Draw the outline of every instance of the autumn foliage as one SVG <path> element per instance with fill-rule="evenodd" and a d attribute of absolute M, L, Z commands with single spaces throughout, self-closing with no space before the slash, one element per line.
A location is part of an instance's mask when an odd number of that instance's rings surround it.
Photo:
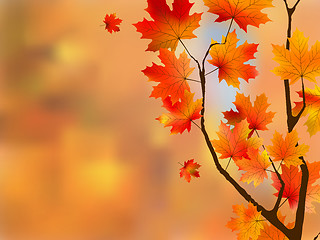
<path fill-rule="evenodd" d="M 304 79 L 316 83 L 316 77 L 320 75 L 320 43 L 316 42 L 309 50 L 308 39 L 297 29 L 291 37 L 291 24 L 288 28 L 288 42 L 286 46 L 273 45 L 274 60 L 280 65 L 272 70 L 275 74 L 274 81 L 285 81 L 286 100 L 283 104 L 287 108 L 288 129 L 275 131 L 271 140 L 272 144 L 265 146 L 259 132 L 268 130 L 268 125 L 272 123 L 276 112 L 271 112 L 267 96 L 263 93 L 254 97 L 237 91 L 234 103 L 235 108 L 225 111 L 215 138 L 211 138 L 206 130 L 205 113 L 206 109 L 207 81 L 225 81 L 229 87 L 239 89 L 241 78 L 246 85 L 258 75 L 254 60 L 259 44 L 245 42 L 239 45 L 238 32 L 251 30 L 248 26 L 258 27 L 270 21 L 266 13 L 265 9 L 273 6 L 271 0 L 204 0 L 204 5 L 208 7 L 208 13 L 216 16 L 215 22 L 229 21 L 227 34 L 221 37 L 221 41 L 213 39 L 202 59 L 196 59 L 189 50 L 184 41 L 196 37 L 193 31 L 197 29 L 203 13 L 191 13 L 193 4 L 186 0 L 174 0 L 171 9 L 164 0 L 148 0 L 147 10 L 152 20 L 144 19 L 134 25 L 144 39 L 150 39 L 147 51 L 158 52 L 160 64 L 154 63 L 141 71 L 154 84 L 150 97 L 160 99 L 167 112 L 156 119 L 166 127 L 171 127 L 171 134 L 183 133 L 193 127 L 202 133 L 217 169 L 246 201 L 248 205 L 234 205 L 233 212 L 238 216 L 232 219 L 226 226 L 237 232 L 239 240 L 286 239 L 301 239 L 305 212 L 315 212 L 314 202 L 320 202 L 320 185 L 316 183 L 320 176 L 320 162 L 309 162 L 304 159 L 309 149 L 307 145 L 299 142 L 298 132 L 294 128 L 301 117 L 308 116 L 306 123 L 310 136 L 315 135 L 320 129 L 320 89 L 316 84 L 314 89 L 304 88 Z M 268 210 L 251 196 L 239 181 L 259 187 L 267 179 L 271 179 L 275 191 L 275 203 L 273 208 Z M 179 176 L 189 182 L 193 178 L 199 178 L 199 164 L 194 159 L 185 161 Z M 286 203 L 296 213 L 295 222 L 285 223 L 285 216 L 281 215 L 280 208 Z M 301 83 L 301 89 L 298 93 L 301 101 L 295 102 L 295 106 L 291 109 L 290 87 L 297 82 Z M 242 174 L 237 181 L 228 170 L 229 164 L 235 164 Z M 201 99 L 191 88 L 189 83 L 196 82 L 201 86 Z M 290 21 L 299 1 L 290 9 L 286 0 L 284 1 Z M 179 54 L 176 50 L 179 43 L 184 50 Z M 195 71 L 198 75 L 197 79 L 189 78 Z M 215 72 L 218 74 L 216 78 L 209 75 Z M 237 24 L 241 29 L 233 29 Z M 208 66 L 214 70 L 207 71 Z"/>
<path fill-rule="evenodd" d="M 112 14 L 108 15 L 107 13 L 104 20 L 105 21 L 103 21 L 105 25 L 105 29 L 110 33 L 116 32 L 120 31 L 120 30 L 119 26 L 116 25 L 121 25 L 119 24 L 123 21 L 121 19 L 117 18 L 115 13 Z"/>

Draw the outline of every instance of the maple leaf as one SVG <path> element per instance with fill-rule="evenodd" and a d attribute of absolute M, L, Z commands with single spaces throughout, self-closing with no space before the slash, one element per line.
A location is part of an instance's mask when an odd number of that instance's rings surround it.
<path fill-rule="evenodd" d="M 199 99 L 194 102 L 193 100 L 194 94 L 191 93 L 185 89 L 184 98 L 172 105 L 171 97 L 167 97 L 163 102 L 164 103 L 163 107 L 164 107 L 170 112 L 168 113 L 162 114 L 159 118 L 155 118 L 165 125 L 165 127 L 172 126 L 171 133 L 172 134 L 182 133 L 186 128 L 189 132 L 191 128 L 191 122 L 201 117 L 200 112 L 202 108 L 202 99 Z"/>
<path fill-rule="evenodd" d="M 288 239 L 284 234 L 283 232 L 282 232 L 277 228 L 271 224 L 268 224 L 265 220 L 263 223 L 262 221 L 263 229 L 261 229 L 260 236 L 259 234 L 258 240 L 288 240 Z M 280 211 L 278 211 L 278 218 L 283 224 L 285 220 L 285 216 L 282 215 Z M 288 223 L 286 227 L 290 229 L 291 228 L 294 226 L 294 223 Z"/>
<path fill-rule="evenodd" d="M 243 174 L 240 179 L 241 181 L 249 183 L 253 181 L 255 187 L 259 185 L 259 184 L 263 182 L 264 178 L 268 178 L 268 176 L 266 170 L 271 164 L 269 160 L 269 157 L 266 151 L 265 151 L 260 155 L 259 151 L 251 148 L 249 149 L 248 150 L 248 155 L 250 159 L 251 160 L 247 159 L 244 158 L 240 160 L 236 161 L 236 163 L 240 170 L 246 171 L 247 172 Z"/>
<path fill-rule="evenodd" d="M 115 13 L 108 15 L 107 13 L 103 22 L 105 23 L 105 28 L 107 31 L 111 33 L 120 31 L 120 28 L 116 25 L 119 25 L 122 21 L 121 19 L 117 18 L 116 19 L 116 15 Z"/>
<path fill-rule="evenodd" d="M 247 26 L 250 25 L 257 27 L 261 24 L 263 24 L 270 21 L 266 14 L 261 12 L 262 9 L 270 7 L 273 7 L 272 0 L 254 0 L 256 1 L 248 0 L 204 0 L 204 4 L 209 7 L 209 12 L 220 16 L 214 22 L 221 22 L 226 21 L 230 19 L 234 19 L 234 21 L 238 24 L 240 28 L 247 32 Z"/>
<path fill-rule="evenodd" d="M 247 240 L 250 238 L 253 240 L 257 240 L 260 233 L 260 230 L 264 228 L 263 227 L 262 223 L 263 219 L 261 216 L 261 212 L 258 212 L 256 206 L 255 206 L 250 202 L 249 202 L 247 210 L 243 205 L 234 205 L 233 207 L 233 211 L 237 216 L 238 214 L 238 218 L 231 218 L 231 221 L 228 222 L 226 226 L 234 231 L 239 231 L 238 236 L 238 240 Z"/>
<path fill-rule="evenodd" d="M 218 68 L 219 70 L 218 78 L 220 83 L 224 79 L 230 87 L 231 84 L 234 87 L 239 88 L 240 83 L 239 78 L 241 78 L 248 82 L 249 78 L 255 78 L 258 74 L 258 73 L 255 67 L 244 63 L 251 59 L 255 59 L 254 55 L 257 51 L 258 44 L 248 44 L 247 41 L 243 44 L 237 47 L 237 42 L 240 40 L 237 37 L 235 30 L 228 34 L 226 44 L 217 44 L 211 47 L 210 52 L 212 59 L 207 61 Z M 226 41 L 224 35 L 222 38 L 222 42 Z M 215 43 L 214 41 L 211 43 Z"/>
<path fill-rule="evenodd" d="M 302 78 L 308 79 L 309 81 L 316 82 L 315 77 L 320 76 L 320 42 L 317 41 L 311 48 L 309 52 L 308 47 L 308 38 L 304 37 L 303 33 L 296 29 L 292 36 L 289 40 L 291 49 L 287 50 L 284 45 L 280 46 L 276 45 L 273 45 L 274 60 L 281 65 L 272 70 L 276 75 L 280 76 L 282 80 L 286 79 L 290 79 L 290 85 Z"/>
<path fill-rule="evenodd" d="M 170 51 L 166 49 L 160 49 L 160 53 L 159 57 L 164 65 L 165 66 L 161 66 L 153 63 L 153 65 L 143 70 L 143 73 L 148 77 L 150 81 L 160 82 L 157 86 L 153 87 L 154 89 L 150 97 L 154 97 L 156 98 L 161 97 L 163 101 L 166 97 L 171 96 L 171 100 L 173 104 L 177 102 L 181 98 L 183 98 L 185 90 L 191 91 L 187 80 L 187 79 L 194 69 L 189 67 L 190 61 L 187 56 L 185 52 L 181 53 L 179 59 L 176 58 L 175 53 Z"/>
<path fill-rule="evenodd" d="M 303 116 L 309 115 L 307 120 L 304 125 L 306 125 L 310 136 L 315 135 L 319 130 L 320 132 L 320 89 L 316 84 L 314 89 L 305 88 L 305 97 L 306 107 L 303 112 Z M 303 106 L 303 101 L 299 101 L 301 102 L 295 102 L 296 106 L 293 109 L 293 114 L 297 115 L 302 108 Z M 297 92 L 302 99 L 303 95 L 302 91 Z"/>
<path fill-rule="evenodd" d="M 302 164 L 302 160 L 298 158 L 301 156 L 305 156 L 309 149 L 309 146 L 303 144 L 296 146 L 298 142 L 299 139 L 296 130 L 291 131 L 293 132 L 287 133 L 287 134 L 284 140 L 281 133 L 280 135 L 276 130 L 272 140 L 273 145 L 271 146 L 267 146 L 267 149 L 270 155 L 271 157 L 272 155 L 274 161 L 282 161 L 289 167 L 290 165 L 297 166 Z"/>
<path fill-rule="evenodd" d="M 265 126 L 270 123 L 271 123 L 275 113 L 273 112 L 267 112 L 267 109 L 270 104 L 267 103 L 267 97 L 263 94 L 257 96 L 253 106 L 250 100 L 250 96 L 246 97 L 244 95 L 237 92 L 235 102 L 233 102 L 236 107 L 237 112 L 231 109 L 230 111 L 223 112 L 224 116 L 228 121 L 227 123 L 233 125 L 237 122 L 239 122 L 246 118 L 249 124 L 249 128 L 253 130 L 265 130 L 269 129 Z"/>
<path fill-rule="evenodd" d="M 199 163 L 194 162 L 194 159 L 192 159 L 184 162 L 184 166 L 180 169 L 180 178 L 184 177 L 187 182 L 190 182 L 191 180 L 191 176 L 196 177 L 200 177 L 199 173 L 200 172 L 196 170 L 202 165 L 197 164 Z"/>
<path fill-rule="evenodd" d="M 298 167 L 292 166 L 288 167 L 282 164 L 282 172 L 281 177 L 285 184 L 284 192 L 282 197 L 288 199 L 289 204 L 290 208 L 296 208 L 298 203 L 302 173 L 299 171 Z M 306 196 L 306 211 L 310 213 L 315 212 L 312 202 L 320 202 L 320 185 L 313 185 L 320 176 L 319 171 L 320 173 L 320 162 L 314 162 L 312 163 L 307 163 L 309 171 L 309 178 Z M 272 186 L 273 186 L 279 191 L 273 195 L 278 196 L 280 188 L 281 188 L 281 184 L 276 174 L 272 172 L 272 178 L 273 182 Z"/>
<path fill-rule="evenodd" d="M 263 141 L 259 138 L 253 137 L 248 139 L 249 132 L 250 134 L 250 129 L 248 128 L 248 124 L 246 120 L 244 120 L 239 123 L 236 123 L 233 129 L 231 131 L 230 127 L 221 121 L 221 124 L 217 133 L 219 140 L 212 140 L 211 142 L 216 152 L 221 154 L 220 158 L 231 158 L 236 161 L 242 159 L 242 157 L 249 158 L 247 154 L 248 148 L 252 147 L 253 148 L 258 149 L 261 145 Z"/>
<path fill-rule="evenodd" d="M 298 167 L 291 165 L 289 169 L 286 165 L 281 165 L 282 169 L 282 172 L 281 177 L 285 184 L 285 186 L 282 198 L 287 198 L 289 203 L 290 208 L 294 208 L 297 206 L 299 197 L 299 192 L 301 180 L 301 175 L 299 171 Z M 272 187 L 273 186 L 279 191 L 273 195 L 278 197 L 281 186 L 281 184 L 276 174 L 277 173 L 272 173 L 271 177 L 273 181 Z"/>
<path fill-rule="evenodd" d="M 196 37 L 192 32 L 199 27 L 199 22 L 201 18 L 202 13 L 194 13 L 193 15 L 189 15 L 190 10 L 193 5 L 189 0 L 174 0 L 171 11 L 165 0 L 148 0 L 148 7 L 146 10 L 155 21 L 149 21 L 145 19 L 141 22 L 132 25 L 136 27 L 138 32 L 143 33 L 141 38 L 153 40 L 148 46 L 147 51 L 156 51 L 162 48 L 171 48 L 172 51 L 175 51 L 179 40 L 182 39 L 191 39 Z"/>

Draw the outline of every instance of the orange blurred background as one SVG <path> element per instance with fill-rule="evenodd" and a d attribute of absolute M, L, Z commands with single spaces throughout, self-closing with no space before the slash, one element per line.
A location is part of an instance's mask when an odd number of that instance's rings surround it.
<path fill-rule="evenodd" d="M 142 40 L 132 24 L 149 17 L 144 10 L 147 6 L 147 0 L 50 0 L 1 0 L 0 5 L 1 46 L 0 86 L 0 239 L 11 240 L 188 240 L 235 239 L 237 235 L 225 226 L 232 215 L 232 204 L 247 204 L 216 170 L 200 133 L 195 126 L 189 134 L 169 135 L 169 128 L 165 128 L 155 120 L 163 111 L 161 101 L 148 98 L 152 88 L 140 71 L 153 62 L 158 62 L 157 53 L 145 52 L 149 40 Z M 278 65 L 272 61 L 271 43 L 282 45 L 285 41 L 287 21 L 283 1 L 274 0 L 275 8 L 265 10 L 272 21 L 258 28 L 248 27 L 248 35 L 236 28 L 238 34 L 249 42 L 259 43 L 256 63 L 260 75 L 248 85 L 242 82 L 240 90 L 252 96 L 265 92 L 272 104 L 270 109 L 277 113 L 269 131 L 261 133 L 267 146 L 275 129 L 283 133 L 286 129 L 283 82 L 269 71 Z M 207 122 L 210 135 L 214 138 L 224 111 L 229 110 L 234 100 L 235 90 L 224 83 L 218 85 L 216 75 L 212 74 L 208 79 Z M 310 45 L 320 38 L 319 22 L 320 0 L 301 1 L 294 16 L 293 29 L 298 28 L 309 38 Z M 213 24 L 215 16 L 205 12 L 200 28 L 194 32 L 199 38 L 185 41 L 191 52 L 200 59 L 212 39 L 219 41 L 227 29 L 228 23 Z M 201 164 L 200 179 L 193 179 L 190 184 L 179 178 L 179 163 L 193 158 Z M 320 134 L 309 138 L 302 120 L 298 125 L 298 130 L 303 142 L 311 145 L 307 158 L 310 162 L 318 160 Z M 252 185 L 243 184 L 254 197 L 268 206 L 274 203 L 273 190 L 269 180 L 256 190 Z M 307 214 L 305 224 L 304 239 L 312 239 L 320 230 L 320 205 L 316 204 L 317 214 Z M 115 13 L 123 20 L 118 33 L 110 34 L 101 25 L 106 13 Z M 199 0 L 191 10 L 199 12 L 208 10 Z M 195 83 L 191 83 L 192 88 L 200 98 L 199 86 Z M 235 166 L 230 166 L 231 173 L 237 178 L 239 174 Z M 293 99 L 297 99 L 296 87 L 292 89 Z"/>

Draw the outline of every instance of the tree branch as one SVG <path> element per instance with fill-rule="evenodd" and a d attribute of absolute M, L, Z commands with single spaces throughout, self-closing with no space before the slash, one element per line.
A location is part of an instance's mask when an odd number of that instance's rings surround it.
<path fill-rule="evenodd" d="M 294 228 L 290 232 L 290 233 L 294 239 L 301 239 L 305 213 L 305 206 L 307 187 L 309 179 L 309 173 L 308 168 L 305 161 L 303 157 L 300 157 L 303 163 L 300 166 L 302 174 L 300 191 L 299 192 L 299 199 L 296 214 L 295 220 L 295 224 Z M 302 79 L 303 105 L 304 105 L 297 116 L 293 116 L 292 113 L 289 79 L 284 80 L 285 90 L 286 102 L 287 118 L 287 122 L 288 132 L 291 132 L 296 125 L 301 116 L 302 113 L 305 107 L 305 97 L 303 79 Z M 300 0 L 297 1 L 292 8 L 289 8 L 286 0 L 283 0 L 286 6 L 288 17 L 288 23 L 287 36 L 286 49 L 290 50 L 290 43 L 288 39 L 291 37 L 292 16 L 295 11 L 298 4 L 299 4 Z"/>
<path fill-rule="evenodd" d="M 228 29 L 225 39 L 226 40 L 222 43 L 214 43 L 210 44 L 210 45 L 207 50 L 202 61 L 202 70 L 204 70 L 204 66 L 205 62 L 206 59 L 209 54 L 209 52 L 214 45 L 218 45 L 225 44 L 227 40 L 227 38 L 231 29 L 231 27 L 233 23 L 233 20 L 235 19 L 232 18 L 229 25 Z M 207 75 L 211 73 L 211 72 L 207 74 L 205 75 Z"/>
<path fill-rule="evenodd" d="M 180 43 L 181 43 L 188 54 L 196 63 L 199 69 L 200 69 L 200 64 L 198 60 L 192 55 L 191 54 L 186 46 L 180 38 L 179 39 Z"/>
<path fill-rule="evenodd" d="M 282 198 L 285 186 L 285 184 L 278 170 L 279 169 L 276 169 L 275 165 L 271 158 L 269 156 L 269 161 L 270 161 L 273 168 L 281 184 L 281 187 L 278 195 L 277 200 L 272 210 L 270 211 L 277 213 L 278 209 L 280 208 L 280 205 Z M 255 130 L 256 133 L 259 138 L 260 138 L 260 136 L 257 130 Z M 264 145 L 263 144 L 262 146 L 265 151 L 266 149 Z"/>

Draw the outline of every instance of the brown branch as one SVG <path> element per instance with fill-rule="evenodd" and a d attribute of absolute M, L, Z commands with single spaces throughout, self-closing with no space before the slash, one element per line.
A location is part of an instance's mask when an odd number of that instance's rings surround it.
<path fill-rule="evenodd" d="M 281 188 L 280 188 L 276 203 L 271 211 L 272 211 L 276 213 L 280 207 L 280 205 L 282 198 L 285 186 L 285 184 L 278 170 L 279 169 L 276 169 L 275 165 L 271 158 L 269 156 L 269 161 L 270 161 L 273 168 L 281 184 Z M 260 136 L 257 130 L 255 130 L 256 133 L 259 138 L 260 138 Z M 266 149 L 264 145 L 263 144 L 262 146 L 265 151 Z"/>
<path fill-rule="evenodd" d="M 213 46 L 217 45 L 221 45 L 226 43 L 227 39 L 231 29 L 231 27 L 233 23 L 233 20 L 235 19 L 232 18 L 229 25 L 225 39 L 223 43 L 214 43 L 210 44 L 206 52 L 202 61 L 202 70 L 204 70 L 204 67 L 205 61 L 207 57 L 208 56 L 210 51 Z M 204 75 L 207 75 L 211 73 L 211 72 L 207 74 Z M 214 71 L 218 69 L 218 68 L 214 70 Z"/>
<path fill-rule="evenodd" d="M 292 237 L 291 230 L 289 229 L 278 219 L 276 211 L 271 210 L 271 211 L 267 210 L 255 200 L 252 196 L 248 194 L 246 190 L 237 183 L 221 165 L 218 158 L 216 153 L 212 145 L 205 126 L 205 115 L 204 117 L 205 109 L 205 101 L 206 87 L 205 70 L 200 71 L 200 75 L 202 91 L 203 103 L 203 108 L 201 112 L 202 117 L 201 118 L 201 128 L 207 145 L 213 158 L 213 160 L 217 169 L 225 178 L 238 192 L 243 198 L 257 207 L 257 211 L 261 211 L 262 216 L 264 217 L 272 224 L 285 234 L 288 238 Z"/>
<path fill-rule="evenodd" d="M 301 185 L 299 193 L 299 199 L 296 214 L 295 220 L 295 224 L 294 228 L 290 231 L 292 235 L 292 239 L 301 239 L 305 213 L 305 205 L 307 188 L 309 177 L 309 172 L 305 161 L 303 157 L 300 157 L 303 163 L 300 166 L 302 172 Z M 287 117 L 287 122 L 288 132 L 291 132 L 296 125 L 302 114 L 305 108 L 306 103 L 305 102 L 305 96 L 303 80 L 301 77 L 302 83 L 303 103 L 303 107 L 297 116 L 292 116 L 292 109 L 291 102 L 289 81 L 288 79 L 284 80 L 285 90 L 286 103 Z M 292 20 L 292 16 L 295 11 L 298 4 L 299 4 L 300 0 L 297 1 L 292 8 L 289 7 L 287 2 L 288 1 L 284 0 L 285 5 L 287 10 L 288 18 L 287 40 L 286 45 L 286 49 L 290 50 L 290 44 L 289 39 L 291 36 Z"/>

